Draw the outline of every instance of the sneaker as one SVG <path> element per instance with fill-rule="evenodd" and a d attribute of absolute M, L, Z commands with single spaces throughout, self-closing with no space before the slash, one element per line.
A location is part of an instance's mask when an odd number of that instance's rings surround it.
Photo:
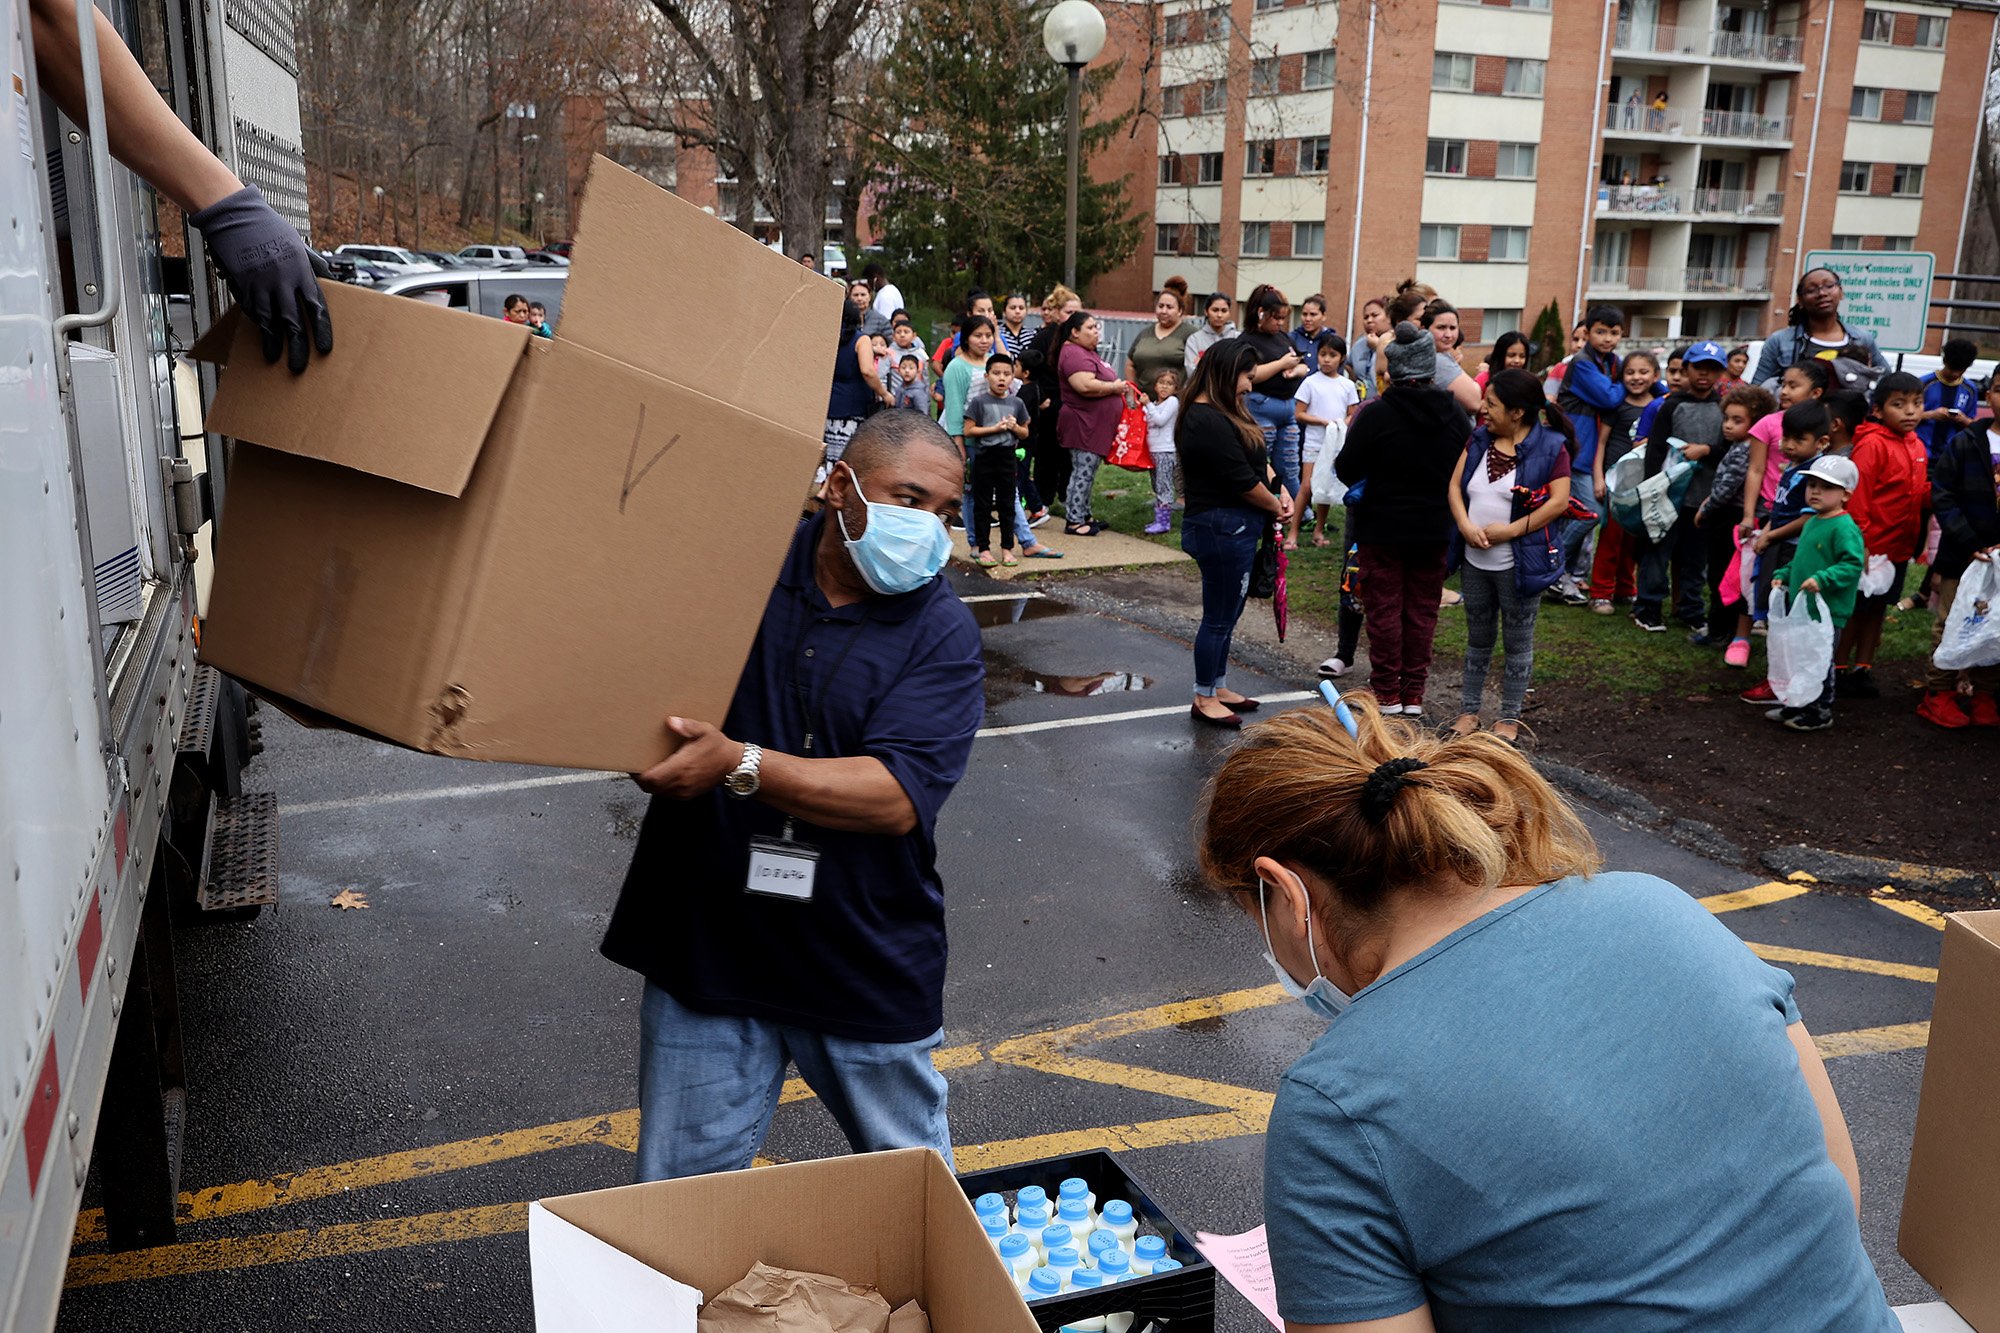
<path fill-rule="evenodd" d="M 1871 668 L 1861 665 L 1845 672 L 1836 672 L 1836 698 L 1876 699 L 1881 697 L 1881 689 L 1873 678 Z"/>
<path fill-rule="evenodd" d="M 1608 616 L 1614 614 L 1615 610 L 1611 600 L 1602 598 L 1592 598 L 1589 602 L 1590 609 L 1594 614 Z"/>
<path fill-rule="evenodd" d="M 1767 678 L 1758 682 L 1750 688 L 1740 693 L 1738 697 L 1740 701 L 1755 705 L 1768 705 L 1776 702 L 1776 695 Z"/>
<path fill-rule="evenodd" d="M 1991 694 L 1981 692 L 1973 694 L 1969 714 L 1973 726 L 1986 728 L 2000 727 L 2000 705 Z"/>
<path fill-rule="evenodd" d="M 1681 624 L 1691 632 L 1705 634 L 1708 628 L 1705 615 L 1688 616 L 1683 615 L 1678 618 Z"/>
<path fill-rule="evenodd" d="M 1394 704 L 1383 704 L 1378 706 L 1378 712 L 1384 716 L 1401 716 L 1404 712 L 1404 706 L 1398 702 Z"/>
<path fill-rule="evenodd" d="M 1800 732 L 1812 732 L 1829 729 L 1833 726 L 1833 719 L 1830 711 L 1822 712 L 1808 709 L 1794 711 L 1792 716 L 1785 718 L 1782 723 L 1787 729 Z"/>
<path fill-rule="evenodd" d="M 1797 710 L 1787 707 L 1780 706 L 1766 710 L 1764 716 L 1767 720 L 1781 724 L 1787 721 Z"/>
<path fill-rule="evenodd" d="M 1584 588 L 1573 580 L 1566 585 L 1562 594 L 1563 603 L 1570 606 L 1584 606 L 1589 604 L 1591 600 Z"/>
<path fill-rule="evenodd" d="M 1686 641 L 1692 646 L 1701 647 L 1714 647 L 1723 646 L 1731 641 L 1725 636 L 1713 634 L 1704 626 L 1687 635 Z"/>
<path fill-rule="evenodd" d="M 1758 620 L 1753 623 L 1751 634 L 1756 637 L 1766 637 L 1769 632 L 1769 627 L 1767 622 L 1763 620 Z"/>
<path fill-rule="evenodd" d="M 1318 673 L 1321 677 L 1336 678 L 1343 676 L 1350 668 L 1350 664 L 1337 656 L 1327 658 L 1319 664 Z"/>
<path fill-rule="evenodd" d="M 1038 528 L 1049 521 L 1050 515 L 1047 510 L 1043 509 L 1030 517 L 1028 525 L 1030 529 Z"/>
<path fill-rule="evenodd" d="M 1735 638 L 1730 641 L 1724 655 L 1724 661 L 1727 666 L 1735 668 L 1744 668 L 1748 666 L 1751 653 L 1751 646 L 1748 638 Z"/>
<path fill-rule="evenodd" d="M 1972 725 L 1973 721 L 1962 708 L 1955 694 L 1949 691 L 1934 691 L 1926 694 L 1917 709 L 1917 716 L 1922 720 L 1944 729 L 1961 729 Z M 1988 709 L 1993 710 L 1993 702 L 1990 696 L 1978 696 L 1984 699 Z M 2000 724 L 2000 715 L 1996 715 L 1996 722 L 1987 725 Z"/>
<path fill-rule="evenodd" d="M 1420 727 L 1425 726 L 1426 722 L 1422 704 L 1405 704 L 1402 708 L 1402 715 L 1404 719 Z"/>
<path fill-rule="evenodd" d="M 1664 632 L 1665 626 L 1660 610 L 1656 607 L 1646 606 L 1635 606 L 1632 613 L 1632 621 L 1646 632 Z"/>

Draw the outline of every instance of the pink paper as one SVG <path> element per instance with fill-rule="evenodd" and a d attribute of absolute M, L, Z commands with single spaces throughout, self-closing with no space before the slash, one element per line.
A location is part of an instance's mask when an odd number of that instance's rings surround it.
<path fill-rule="evenodd" d="M 1262 1224 L 1252 1231 L 1232 1236 L 1197 1232 L 1196 1246 L 1225 1280 L 1243 1296 L 1279 1330 L 1285 1328 L 1277 1307 L 1273 1274 L 1267 1246 L 1266 1228 Z"/>

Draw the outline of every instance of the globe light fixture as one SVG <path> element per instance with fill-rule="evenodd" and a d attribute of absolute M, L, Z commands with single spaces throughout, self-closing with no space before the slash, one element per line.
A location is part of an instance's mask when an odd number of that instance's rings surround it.
<path fill-rule="evenodd" d="M 1065 67 L 1068 75 L 1067 114 L 1067 163 L 1064 282 L 1073 289 L 1076 284 L 1076 265 L 1080 155 L 1081 87 L 1084 67 L 1101 53 L 1107 36 L 1104 17 L 1089 0 L 1060 0 L 1047 15 L 1043 28 L 1044 47 L 1052 60 Z"/>

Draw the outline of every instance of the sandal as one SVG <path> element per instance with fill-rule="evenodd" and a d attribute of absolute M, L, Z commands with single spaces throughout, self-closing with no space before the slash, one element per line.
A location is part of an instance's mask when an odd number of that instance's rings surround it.
<path fill-rule="evenodd" d="M 1283 549 L 1287 552 L 1295 552 L 1299 550 L 1299 543 L 1295 537 L 1287 537 L 1283 543 Z"/>
<path fill-rule="evenodd" d="M 1518 750 L 1520 746 L 1520 725 L 1518 721 L 1505 720 L 1496 723 L 1490 732 L 1497 739 Z M 1508 726 L 1514 728 L 1513 735 L 1502 734 L 1498 729 L 1503 726 Z"/>
<path fill-rule="evenodd" d="M 1000 562 L 995 558 L 990 550 L 982 550 L 978 553 L 977 560 L 978 565 L 984 568 L 990 568 L 997 567 Z"/>
<path fill-rule="evenodd" d="M 1093 537 L 1102 531 L 1104 527 L 1102 521 L 1090 520 L 1082 523 L 1066 523 L 1064 527 L 1064 534 L 1070 536 Z"/>
<path fill-rule="evenodd" d="M 1025 551 L 1026 558 L 1037 559 L 1056 560 L 1064 558 L 1064 552 L 1054 550 L 1043 544 Z"/>
<path fill-rule="evenodd" d="M 1480 729 L 1478 718 L 1476 714 L 1461 714 L 1459 718 L 1443 730 L 1446 738 L 1461 739 L 1477 733 Z M 1472 724 L 1468 727 L 1461 728 L 1459 724 L 1469 718 Z"/>
<path fill-rule="evenodd" d="M 1003 567 L 1017 567 L 1019 564 L 1019 559 L 1012 551 L 1003 553 L 1000 563 Z"/>

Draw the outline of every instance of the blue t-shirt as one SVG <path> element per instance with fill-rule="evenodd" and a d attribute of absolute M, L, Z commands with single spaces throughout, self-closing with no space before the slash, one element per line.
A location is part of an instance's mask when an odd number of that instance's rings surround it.
<path fill-rule="evenodd" d="M 1650 875 L 1615 873 L 1545 885 L 1475 920 L 1367 987 L 1282 1080 L 1265 1149 L 1266 1217 L 1280 1313 L 1295 1324 L 1338 1323 L 1392 1317 L 1429 1301 L 1439 1330 L 1839 1329 L 1856 1333 L 1894 1333 L 1898 1326 L 1862 1244 L 1848 1183 L 1829 1158 L 1820 1121 L 1786 1030 L 1797 1018 L 1790 975 L 1762 963 L 1684 891 Z"/>
<path fill-rule="evenodd" d="M 1774 529 L 1788 524 L 1812 512 L 1805 498 L 1805 474 L 1824 455 L 1817 455 L 1812 459 L 1793 463 L 1787 466 L 1781 474 L 1765 526 Z"/>
<path fill-rule="evenodd" d="M 1923 405 L 1925 412 L 1948 407 L 1970 417 L 1977 417 L 1978 393 L 1968 378 L 1962 377 L 1957 384 L 1945 385 L 1934 372 L 1923 378 Z M 1951 421 L 1927 420 L 1917 424 L 1915 432 L 1923 443 L 1928 456 L 1935 456 L 1937 446 L 1962 427 Z M 1944 434 L 1937 434 L 1941 426 Z"/>

